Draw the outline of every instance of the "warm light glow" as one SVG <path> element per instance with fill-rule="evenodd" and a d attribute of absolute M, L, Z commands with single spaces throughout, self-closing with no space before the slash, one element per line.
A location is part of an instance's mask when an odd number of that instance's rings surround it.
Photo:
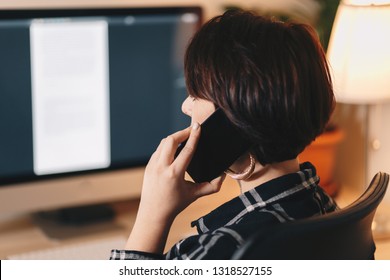
<path fill-rule="evenodd" d="M 390 1 L 388 0 L 344 0 L 343 3 L 349 5 L 390 5 Z"/>
<path fill-rule="evenodd" d="M 328 49 L 328 57 L 333 73 L 334 87 L 337 101 L 348 103 L 375 103 L 390 99 L 390 1 L 349 0 L 347 4 L 352 3 L 389 3 L 389 5 L 378 5 L 364 6 L 346 5 L 346 1 L 341 3 L 337 12 Z"/>

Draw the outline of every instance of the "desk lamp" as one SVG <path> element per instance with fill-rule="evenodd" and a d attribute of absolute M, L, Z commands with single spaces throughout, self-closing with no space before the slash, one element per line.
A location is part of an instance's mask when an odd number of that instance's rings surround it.
<path fill-rule="evenodd" d="M 390 0 L 342 0 L 339 5 L 334 22 L 328 48 L 327 55 L 333 75 L 333 80 L 336 99 L 338 103 L 366 105 L 366 143 L 365 182 L 367 186 L 373 174 L 368 174 L 369 154 L 382 148 L 381 140 L 378 133 L 373 127 L 381 127 L 381 133 L 390 133 L 390 125 L 384 126 L 380 125 L 383 117 L 381 109 L 383 104 L 390 102 Z M 377 212 L 373 227 L 374 235 L 390 237 L 390 213 L 384 218 L 385 212 L 381 213 Z M 388 154 L 385 166 L 381 166 L 381 171 L 390 172 L 390 155 Z"/>

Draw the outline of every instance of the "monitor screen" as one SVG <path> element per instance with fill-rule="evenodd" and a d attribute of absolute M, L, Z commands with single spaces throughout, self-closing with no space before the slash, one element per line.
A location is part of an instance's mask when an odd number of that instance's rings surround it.
<path fill-rule="evenodd" d="M 181 111 L 181 103 L 187 97 L 183 72 L 183 57 L 187 43 L 201 23 L 201 11 L 199 7 L 163 8 L 90 9 L 16 10 L 0 11 L 0 201 L 2 187 L 10 191 L 12 187 L 35 182 L 33 186 L 54 184 L 65 177 L 92 176 L 145 165 L 161 139 L 173 132 L 189 125 L 189 120 Z"/>

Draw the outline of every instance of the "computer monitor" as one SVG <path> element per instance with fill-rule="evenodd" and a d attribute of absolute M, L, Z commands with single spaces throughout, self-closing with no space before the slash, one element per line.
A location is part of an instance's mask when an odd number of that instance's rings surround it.
<path fill-rule="evenodd" d="M 189 120 L 181 111 L 181 103 L 187 97 L 183 72 L 183 57 L 187 43 L 202 22 L 201 8 L 197 7 L 163 7 L 159 8 L 98 8 L 19 10 L 0 10 L 0 216 L 18 213 L 32 212 L 125 199 L 139 196 L 142 182 L 143 168 L 162 138 L 173 132 L 189 125 Z"/>

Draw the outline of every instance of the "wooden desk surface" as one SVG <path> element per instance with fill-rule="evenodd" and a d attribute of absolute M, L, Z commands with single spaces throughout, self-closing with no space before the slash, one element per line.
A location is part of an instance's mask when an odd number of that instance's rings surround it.
<path fill-rule="evenodd" d="M 113 222 L 70 230 L 69 236 L 61 239 L 49 238 L 37 224 L 33 217 L 29 216 L 22 216 L 4 221 L 0 221 L 0 259 L 5 259 L 8 255 L 48 248 L 81 242 L 113 236 L 122 236 L 126 239 L 130 232 L 136 216 L 139 200 L 118 202 L 113 205 L 115 210 L 118 214 L 116 218 Z M 239 188 L 234 182 L 227 179 L 221 191 L 217 194 L 202 198 L 198 200 L 186 209 L 177 217 L 172 226 L 166 245 L 166 250 L 172 247 L 174 243 L 185 237 L 196 233 L 195 229 L 190 227 L 190 222 L 206 214 L 221 204 L 234 197 L 239 193 Z M 386 239 L 378 239 L 376 241 L 377 248 L 376 255 L 376 259 L 383 260 L 390 260 L 390 238 Z M 340 193 L 336 199 L 341 207 L 348 204 L 356 198 L 358 194 L 354 193 L 348 193 L 346 188 L 346 190 Z M 57 229 L 61 231 L 64 229 Z"/>
<path fill-rule="evenodd" d="M 38 223 L 36 218 L 28 215 L 20 216 L 0 222 L 0 259 L 5 259 L 8 255 L 49 248 L 91 240 L 119 235 L 127 238 L 135 221 L 139 200 L 132 200 L 113 203 L 112 205 L 117 214 L 114 221 L 90 226 L 74 227 L 58 226 L 54 229 L 52 225 L 46 224 L 44 228 L 41 227 L 42 223 Z M 172 226 L 166 245 L 166 249 L 171 248 L 176 242 L 185 237 L 196 233 L 195 229 L 190 227 L 191 222 L 204 215 L 223 203 L 236 196 L 239 192 L 239 187 L 233 182 L 228 179 L 219 193 L 198 199 L 198 200 L 182 212 L 175 220 Z M 49 237 L 43 230 L 60 233 L 60 237 Z"/>

